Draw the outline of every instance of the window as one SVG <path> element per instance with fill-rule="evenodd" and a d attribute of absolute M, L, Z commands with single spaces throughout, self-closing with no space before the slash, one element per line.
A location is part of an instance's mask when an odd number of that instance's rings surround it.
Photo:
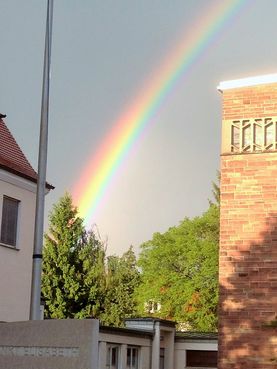
<path fill-rule="evenodd" d="M 159 369 L 164 369 L 165 365 L 165 348 L 160 348 L 160 358 Z"/>
<path fill-rule="evenodd" d="M 3 198 L 2 216 L 1 229 L 1 239 L 0 241 L 5 244 L 12 246 L 16 246 L 17 230 L 18 212 L 20 200 L 19 202 L 18 200 L 5 196 Z"/>
<path fill-rule="evenodd" d="M 267 149 L 269 149 L 273 148 L 274 142 L 275 144 L 274 138 L 275 140 L 274 133 L 274 126 L 272 122 L 268 122 L 270 123 L 266 123 L 265 128 L 265 145 Z"/>
<path fill-rule="evenodd" d="M 161 304 L 153 300 L 149 300 L 146 304 L 145 302 L 145 311 L 149 314 L 154 314 L 160 311 L 161 309 Z"/>
<path fill-rule="evenodd" d="M 240 146 L 240 127 L 239 122 L 233 122 L 233 125 L 231 126 L 232 132 L 232 145 L 233 151 L 238 151 Z"/>
<path fill-rule="evenodd" d="M 127 349 L 127 364 L 126 369 L 138 369 L 138 361 L 139 349 L 136 347 L 132 347 L 128 346 Z"/>
<path fill-rule="evenodd" d="M 187 359 L 187 367 L 195 367 L 200 368 L 198 367 L 205 368 L 217 368 L 217 351 L 213 351 L 193 350 L 188 350 L 186 351 Z"/>
<path fill-rule="evenodd" d="M 119 350 L 119 346 L 117 345 L 107 344 L 107 348 L 106 365 L 106 369 L 118 369 L 118 364 Z"/>
<path fill-rule="evenodd" d="M 269 151 L 273 151 L 277 150 L 277 122 L 276 118 L 263 118 L 259 119 L 245 119 L 231 122 L 231 152 L 237 153 L 238 152 L 248 152 Z"/>

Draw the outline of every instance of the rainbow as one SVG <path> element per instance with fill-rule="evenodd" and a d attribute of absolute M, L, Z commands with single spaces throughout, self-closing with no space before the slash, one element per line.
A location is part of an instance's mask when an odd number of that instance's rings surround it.
<path fill-rule="evenodd" d="M 96 211 L 107 192 L 115 175 L 118 171 L 131 149 L 141 136 L 174 89 L 190 68 L 211 44 L 222 29 L 230 22 L 246 3 L 248 0 L 222 0 L 219 2 L 215 2 L 212 7 L 206 10 L 201 18 L 191 28 L 191 32 L 187 31 L 157 71 L 141 89 L 133 101 L 114 123 L 110 132 L 104 139 L 99 147 L 86 164 L 81 175 L 72 192 L 74 202 L 77 206 L 80 214 L 88 226 Z"/>

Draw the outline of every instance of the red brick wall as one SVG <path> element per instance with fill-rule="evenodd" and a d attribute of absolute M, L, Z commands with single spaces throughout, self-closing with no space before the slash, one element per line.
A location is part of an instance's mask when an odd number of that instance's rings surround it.
<path fill-rule="evenodd" d="M 219 307 L 219 369 L 269 369 L 277 368 L 277 328 L 267 327 L 277 317 L 277 152 L 265 153 L 250 153 L 226 155 L 221 156 L 221 232 L 219 265 L 220 298 Z M 277 85 L 271 85 L 231 90 L 223 93 L 223 111 L 224 119 L 258 118 L 277 115 Z"/>
<path fill-rule="evenodd" d="M 277 84 L 267 84 L 269 85 L 264 85 L 234 89 L 224 91 L 223 96 L 223 120 L 233 119 L 254 118 L 260 118 L 270 116 L 277 116 Z"/>

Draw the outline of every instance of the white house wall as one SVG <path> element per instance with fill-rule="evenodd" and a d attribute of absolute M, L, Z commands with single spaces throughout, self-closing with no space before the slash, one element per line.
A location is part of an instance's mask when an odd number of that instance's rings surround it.
<path fill-rule="evenodd" d="M 0 242 L 0 321 L 17 321 L 29 319 L 30 297 L 32 265 L 33 238 L 34 234 L 35 204 L 35 184 L 33 183 L 1 170 L 0 173 L 0 225 L 1 227 L 2 207 L 3 195 L 14 198 L 20 201 L 19 207 L 18 222 L 17 244 L 15 248 L 3 246 Z"/>

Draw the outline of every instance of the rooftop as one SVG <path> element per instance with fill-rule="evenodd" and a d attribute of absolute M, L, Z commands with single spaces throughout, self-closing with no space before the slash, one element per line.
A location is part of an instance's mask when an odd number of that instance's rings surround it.
<path fill-rule="evenodd" d="M 177 330 L 176 334 L 176 338 L 182 339 L 180 338 L 186 339 L 205 340 L 217 340 L 218 338 L 218 333 L 216 332 L 193 332 L 189 331 L 179 332 Z"/>
<path fill-rule="evenodd" d="M 266 74 L 268 75 L 263 75 L 245 78 L 239 79 L 220 82 L 219 86 L 216 88 L 221 92 L 225 90 L 238 88 L 252 86 L 266 84 L 274 83 L 277 82 L 277 74 Z"/>
<path fill-rule="evenodd" d="M 136 318 L 127 318 L 125 319 L 125 323 L 142 323 L 142 324 L 146 323 L 150 323 L 159 322 L 164 325 L 169 325 L 167 326 L 175 327 L 177 322 L 168 320 L 155 317 L 138 317 Z"/>
<path fill-rule="evenodd" d="M 29 162 L 17 143 L 15 139 L 7 127 L 3 120 L 6 116 L 0 113 L 0 168 L 24 178 L 32 181 L 37 183 L 37 174 Z M 54 187 L 48 184 L 47 183 L 47 188 L 51 189 Z"/>

